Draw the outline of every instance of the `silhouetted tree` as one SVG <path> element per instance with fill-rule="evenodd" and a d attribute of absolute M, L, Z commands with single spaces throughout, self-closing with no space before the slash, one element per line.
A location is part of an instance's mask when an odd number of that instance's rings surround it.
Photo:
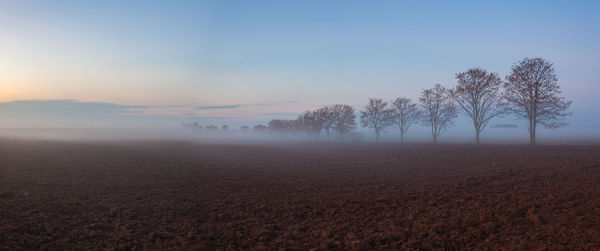
<path fill-rule="evenodd" d="M 294 119 L 289 121 L 289 126 L 288 128 L 289 132 L 295 135 L 304 131 L 303 124 L 303 122 L 298 119 Z"/>
<path fill-rule="evenodd" d="M 329 107 L 325 106 L 324 106 L 312 112 L 314 120 L 313 121 L 313 133 L 315 136 L 317 140 L 318 140 L 321 133 L 325 128 L 326 125 L 330 119 L 330 111 Z"/>
<path fill-rule="evenodd" d="M 228 130 L 228 126 L 227 125 L 223 125 L 222 127 L 222 131 L 227 132 Z"/>
<path fill-rule="evenodd" d="M 332 106 L 324 106 L 315 111 L 320 117 L 323 122 L 323 131 L 324 131 L 329 141 L 330 137 L 334 132 L 334 122 Z"/>
<path fill-rule="evenodd" d="M 298 116 L 296 120 L 295 119 L 295 123 L 298 129 L 303 132 L 309 137 L 311 136 L 313 130 L 312 127 L 314 118 L 312 112 L 308 111 L 305 111 L 305 112 Z"/>
<path fill-rule="evenodd" d="M 304 131 L 308 137 L 314 136 L 318 140 L 319 136 L 322 131 L 327 118 L 327 110 L 323 109 L 319 109 L 312 111 L 306 111 L 302 114 L 297 117 L 296 121 L 296 125 L 300 127 L 302 131 Z"/>
<path fill-rule="evenodd" d="M 352 106 L 340 104 L 337 104 L 330 107 L 330 114 L 328 123 L 332 131 L 336 132 L 342 139 L 345 134 L 349 133 L 355 129 L 356 123 L 356 116 L 354 113 L 355 110 Z"/>
<path fill-rule="evenodd" d="M 289 121 L 289 126 L 288 124 L 289 131 L 295 132 L 304 132 L 309 138 L 313 137 L 318 140 L 321 132 L 325 131 L 328 137 L 334 133 L 338 133 L 340 137 L 347 133 L 352 131 L 355 127 L 356 122 L 355 121 L 354 108 L 347 105 L 334 105 L 330 106 L 325 106 L 312 111 L 306 111 L 297 117 L 297 119 Z"/>
<path fill-rule="evenodd" d="M 536 130 L 538 124 L 550 129 L 553 129 L 567 125 L 563 118 L 572 114 L 567 111 L 572 102 L 560 96 L 561 92 L 558 83 L 558 78 L 552 63 L 541 58 L 526 58 L 513 65 L 511 70 L 511 74 L 506 77 L 507 82 L 504 83 L 505 93 L 505 97 L 510 105 L 510 110 L 520 117 L 528 120 L 528 126 L 530 137 L 530 144 L 536 144 Z"/>
<path fill-rule="evenodd" d="M 413 102 L 408 98 L 400 97 L 395 100 L 392 103 L 390 111 L 391 111 L 391 117 L 392 123 L 396 124 L 399 127 L 401 135 L 401 143 L 405 142 L 404 141 L 404 135 L 408 130 L 411 124 L 418 122 L 422 113 L 418 108 L 417 104 Z"/>
<path fill-rule="evenodd" d="M 270 131 L 283 134 L 283 133 L 290 132 L 290 121 L 286 120 L 276 119 L 269 121 L 268 126 Z"/>
<path fill-rule="evenodd" d="M 450 90 L 437 83 L 433 88 L 423 90 L 420 99 L 421 105 L 424 111 L 423 124 L 431 127 L 431 131 L 434 143 L 438 143 L 438 137 L 442 130 L 452 125 L 454 119 L 457 115 L 456 107 L 453 101 Z"/>
<path fill-rule="evenodd" d="M 361 125 L 366 128 L 374 128 L 376 135 L 376 142 L 379 142 L 380 134 L 386 127 L 390 125 L 391 121 L 390 117 L 390 111 L 386 109 L 388 103 L 381 99 L 375 98 L 370 98 L 369 103 L 365 106 L 365 110 L 361 111 L 360 119 L 361 121 Z"/>
<path fill-rule="evenodd" d="M 268 128 L 267 126 L 260 124 L 253 126 L 253 131 L 256 132 L 262 133 L 267 132 Z"/>
<path fill-rule="evenodd" d="M 202 129 L 202 126 L 200 125 L 196 122 L 191 122 L 189 123 L 183 123 L 182 126 L 187 129 L 198 130 Z"/>
<path fill-rule="evenodd" d="M 219 131 L 219 128 L 217 126 L 213 125 L 208 125 L 210 126 L 206 126 L 205 129 L 207 131 L 216 132 L 214 131 Z"/>
<path fill-rule="evenodd" d="M 243 132 L 249 132 L 249 127 L 247 126 L 241 126 L 240 131 Z"/>
<path fill-rule="evenodd" d="M 458 81 L 457 87 L 452 92 L 455 99 L 458 105 L 465 114 L 472 119 L 475 131 L 475 143 L 480 144 L 480 134 L 491 119 L 502 114 L 504 110 L 503 99 L 500 88 L 502 84 L 500 77 L 494 73 L 489 73 L 485 70 L 478 68 L 473 68 L 463 72 L 455 74 Z"/>

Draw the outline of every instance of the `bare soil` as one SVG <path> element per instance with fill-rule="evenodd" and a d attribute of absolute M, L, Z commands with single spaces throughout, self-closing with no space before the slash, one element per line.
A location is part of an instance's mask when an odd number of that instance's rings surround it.
<path fill-rule="evenodd" d="M 5 140 L 0 140 L 0 250 L 47 249 L 53 250 L 76 249 L 158 250 L 271 249 L 306 250 L 312 248 L 354 250 L 387 249 L 444 249 L 448 250 L 549 249 L 553 250 L 600 249 L 600 146 L 441 145 L 356 144 L 352 145 L 327 144 L 235 145 L 206 145 L 176 142 L 69 143 L 65 142 Z"/>

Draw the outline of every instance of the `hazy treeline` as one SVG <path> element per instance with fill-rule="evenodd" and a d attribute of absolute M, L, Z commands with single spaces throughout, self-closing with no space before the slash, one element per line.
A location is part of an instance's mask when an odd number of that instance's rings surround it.
<path fill-rule="evenodd" d="M 535 144 L 538 125 L 552 129 L 567 125 L 563 118 L 572 114 L 568 110 L 572 102 L 562 97 L 558 80 L 553 64 L 541 58 L 526 58 L 513 65 L 509 74 L 502 80 L 498 74 L 479 68 L 471 68 L 456 74 L 457 85 L 449 89 L 438 83 L 431 88 L 422 90 L 417 102 L 407 97 L 399 97 L 389 102 L 379 98 L 370 98 L 366 106 L 361 109 L 359 119 L 361 127 L 373 129 L 378 143 L 380 134 L 390 127 L 397 127 L 400 133 L 402 143 L 412 124 L 419 124 L 431 128 L 432 142 L 437 143 L 438 138 L 443 131 L 453 125 L 454 120 L 460 114 L 473 121 L 475 143 L 480 143 L 480 134 L 492 119 L 509 115 L 526 120 L 531 144 Z M 251 129 L 247 126 L 241 126 L 240 132 L 266 132 L 278 134 L 303 135 L 310 139 L 319 140 L 323 134 L 328 139 L 343 140 L 349 138 L 357 138 L 359 134 L 352 131 L 356 128 L 355 108 L 349 105 L 337 104 L 322 107 L 312 111 L 306 111 L 293 120 L 272 119 L 267 125 L 256 125 Z M 207 131 L 218 131 L 220 127 L 209 125 L 203 129 Z M 183 126 L 193 129 L 202 129 L 200 125 L 194 123 Z M 224 124 L 220 131 L 227 131 L 228 127 Z"/>
<path fill-rule="evenodd" d="M 252 127 L 244 126 L 240 126 L 240 132 L 269 133 L 282 135 L 284 134 L 298 136 L 305 136 L 309 139 L 318 140 L 324 134 L 328 139 L 343 140 L 350 139 L 354 140 L 359 135 L 353 132 L 356 127 L 356 119 L 355 110 L 352 106 L 341 104 L 337 104 L 322 107 L 312 111 L 307 111 L 301 114 L 295 119 L 291 120 L 277 119 L 269 121 L 267 125 L 259 124 Z M 203 128 L 198 123 L 184 123 L 183 126 L 193 130 L 219 131 L 218 127 L 214 125 L 210 125 Z M 221 131 L 227 131 L 227 126 L 223 124 Z"/>

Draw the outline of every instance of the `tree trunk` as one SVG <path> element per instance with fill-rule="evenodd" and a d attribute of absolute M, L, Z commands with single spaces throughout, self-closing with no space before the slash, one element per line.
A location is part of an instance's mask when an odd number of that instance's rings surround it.
<path fill-rule="evenodd" d="M 379 143 L 379 133 L 380 132 L 376 131 L 376 142 Z"/>
<path fill-rule="evenodd" d="M 529 144 L 531 145 L 535 145 L 536 143 L 536 124 L 534 120 L 532 120 L 534 119 L 530 120 L 530 139 Z"/>
<path fill-rule="evenodd" d="M 436 144 L 438 143 L 437 139 L 437 135 L 434 134 L 433 137 L 433 143 Z"/>
<path fill-rule="evenodd" d="M 401 131 L 401 144 L 405 143 L 404 142 L 404 132 Z"/>
<path fill-rule="evenodd" d="M 476 144 L 480 144 L 480 130 L 478 129 L 476 129 L 476 138 L 475 140 Z"/>
<path fill-rule="evenodd" d="M 529 144 L 531 145 L 535 145 L 536 143 L 536 137 L 535 126 L 534 124 L 534 129 L 533 127 L 530 131 L 530 140 Z"/>

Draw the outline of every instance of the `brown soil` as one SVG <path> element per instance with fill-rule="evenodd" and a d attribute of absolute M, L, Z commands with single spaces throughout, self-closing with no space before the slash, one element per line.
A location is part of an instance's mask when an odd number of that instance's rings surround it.
<path fill-rule="evenodd" d="M 82 143 L 0 140 L 0 249 L 159 249 L 272 249 L 279 248 L 295 250 L 318 249 L 478 249 L 600 249 L 600 146 L 547 146 L 401 145 L 272 145 L 268 146 L 200 145 L 172 142 Z"/>

